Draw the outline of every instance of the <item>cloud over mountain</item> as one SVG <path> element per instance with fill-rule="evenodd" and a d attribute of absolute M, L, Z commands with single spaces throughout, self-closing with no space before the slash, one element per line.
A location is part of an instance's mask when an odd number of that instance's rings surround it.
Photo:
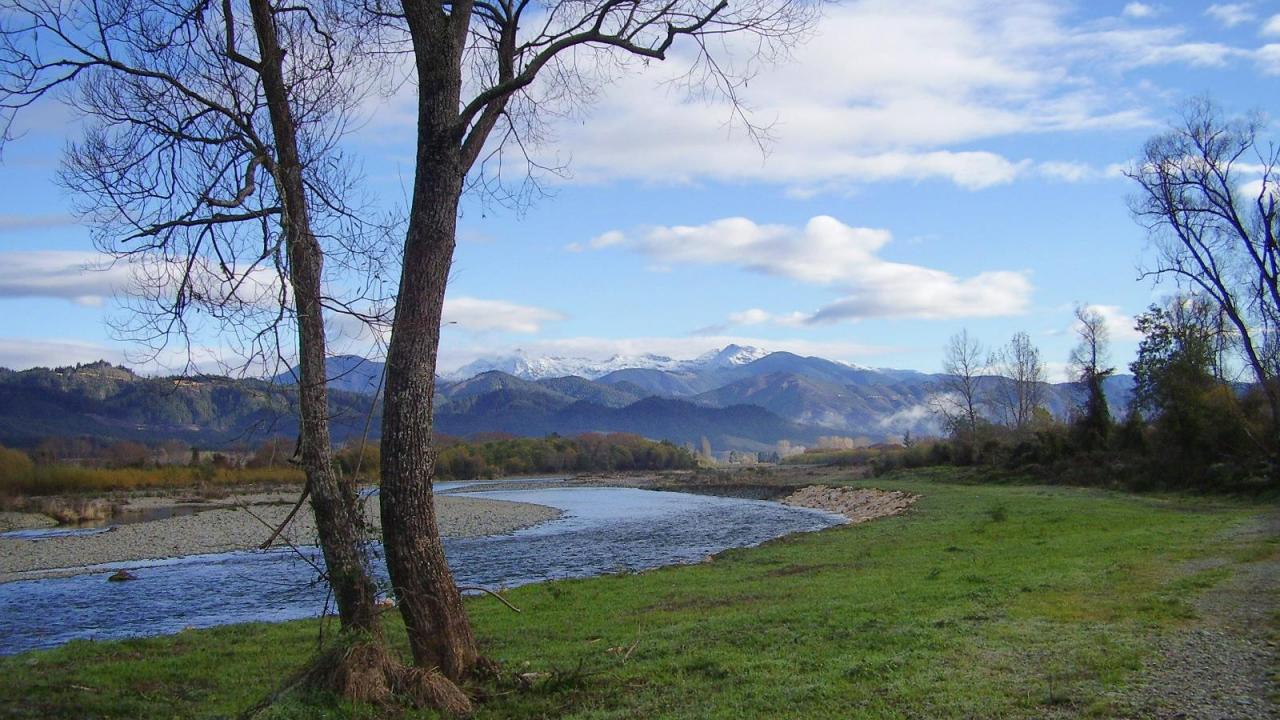
<path fill-rule="evenodd" d="M 596 247 L 625 246 L 668 264 L 731 265 L 750 271 L 840 289 L 844 296 L 812 313 L 803 316 L 785 315 L 778 318 L 784 324 L 799 322 L 811 324 L 874 317 L 952 318 L 1013 315 L 1025 311 L 1033 288 L 1025 273 L 1017 271 L 986 271 L 964 279 L 942 270 L 886 260 L 879 253 L 893 238 L 887 230 L 849 226 L 829 216 L 816 216 L 802 228 L 783 225 L 762 225 L 745 218 L 728 218 L 697 226 L 658 226 L 630 236 L 611 230 L 607 244 L 591 243 Z M 758 324 L 774 317 L 757 308 L 729 318 L 732 324 Z"/>

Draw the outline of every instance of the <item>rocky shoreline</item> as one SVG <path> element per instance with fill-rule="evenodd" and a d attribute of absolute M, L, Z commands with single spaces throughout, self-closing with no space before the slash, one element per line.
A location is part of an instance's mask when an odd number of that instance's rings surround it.
<path fill-rule="evenodd" d="M 119 525 L 95 534 L 67 535 L 35 539 L 0 537 L 0 582 L 76 574 L 86 566 L 256 548 L 287 515 L 298 498 L 295 490 L 236 495 L 208 503 L 175 503 L 174 498 L 159 496 L 132 497 L 123 509 L 128 512 L 173 516 Z M 442 535 L 449 537 L 472 537 L 512 532 L 560 517 L 560 510 L 540 505 L 449 495 L 436 495 L 436 506 Z M 276 544 L 314 545 L 316 529 L 309 508 L 304 508 L 294 519 Z M 32 513 L 6 513 L 2 520 L 5 530 L 48 527 L 51 523 Z M 366 516 L 375 534 L 379 527 L 377 497 L 366 498 Z"/>
<path fill-rule="evenodd" d="M 856 524 L 879 518 L 897 515 L 906 511 L 920 496 L 899 491 L 888 491 L 872 488 L 835 487 L 820 485 L 812 485 L 803 488 L 781 499 L 781 503 L 792 506 L 823 510 L 840 514 L 848 518 L 851 523 Z"/>

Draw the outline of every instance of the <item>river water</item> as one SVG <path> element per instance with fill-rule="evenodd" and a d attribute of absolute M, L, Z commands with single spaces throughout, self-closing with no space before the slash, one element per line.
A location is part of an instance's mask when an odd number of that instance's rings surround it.
<path fill-rule="evenodd" d="M 580 577 L 700 561 L 708 555 L 730 548 L 754 545 L 789 533 L 819 530 L 843 522 L 837 515 L 764 501 L 618 488 L 546 488 L 542 489 L 467 493 L 479 497 L 549 505 L 564 511 L 559 519 L 506 535 L 445 540 L 446 554 L 459 584 L 502 588 L 553 579 Z M 0 655 L 54 646 L 76 639 L 109 639 L 174 633 L 183 629 L 253 621 L 282 621 L 317 616 L 326 610 L 326 593 L 314 566 L 322 562 L 317 549 L 305 547 L 303 558 L 291 550 L 245 551 L 95 566 L 76 576 L 0 584 Z M 129 582 L 106 582 L 106 571 L 127 568 L 140 579 Z"/>

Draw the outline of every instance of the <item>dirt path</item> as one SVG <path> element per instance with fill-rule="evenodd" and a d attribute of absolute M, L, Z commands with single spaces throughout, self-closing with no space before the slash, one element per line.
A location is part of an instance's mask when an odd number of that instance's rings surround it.
<path fill-rule="evenodd" d="M 1280 606 L 1280 553 L 1273 549 L 1268 556 L 1247 563 L 1219 557 L 1215 562 L 1199 562 L 1191 571 L 1226 565 L 1232 569 L 1232 576 L 1200 594 L 1194 603 L 1198 618 L 1192 625 L 1163 637 L 1158 654 L 1149 661 L 1140 681 L 1122 698 L 1132 717 L 1165 720 L 1227 720 L 1280 719 L 1279 688 L 1274 680 L 1278 661 L 1276 625 Z M 1231 534 L 1241 544 L 1280 536 L 1280 511 L 1272 511 L 1252 525 Z"/>

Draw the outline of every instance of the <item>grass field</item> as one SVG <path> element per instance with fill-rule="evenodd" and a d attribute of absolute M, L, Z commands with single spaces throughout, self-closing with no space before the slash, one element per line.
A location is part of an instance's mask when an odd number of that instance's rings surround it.
<path fill-rule="evenodd" d="M 1122 710 L 1116 693 L 1135 677 L 1160 632 L 1194 620 L 1191 597 L 1230 576 L 1232 564 L 1268 559 L 1280 550 L 1275 537 L 1241 542 L 1230 534 L 1271 507 L 1210 498 L 1138 496 L 1059 487 L 951 484 L 952 471 L 932 469 L 858 483 L 919 493 L 922 498 L 908 515 L 782 539 L 758 548 L 730 551 L 705 564 L 519 588 L 507 596 L 525 612 L 515 615 L 490 599 L 473 599 L 470 606 L 485 652 L 508 670 L 502 682 L 472 689 L 484 696 L 477 717 L 683 718 L 920 718 L 1114 716 Z M 30 718 L 233 717 L 263 697 L 317 650 L 317 620 L 277 625 L 236 626 L 147 640 L 105 643 L 84 642 L 0 660 L 0 716 Z M 309 696 L 276 704 L 267 717 L 374 717 L 375 711 Z M 1206 571 L 1189 571 L 1187 560 L 1224 557 L 1228 564 Z"/>

